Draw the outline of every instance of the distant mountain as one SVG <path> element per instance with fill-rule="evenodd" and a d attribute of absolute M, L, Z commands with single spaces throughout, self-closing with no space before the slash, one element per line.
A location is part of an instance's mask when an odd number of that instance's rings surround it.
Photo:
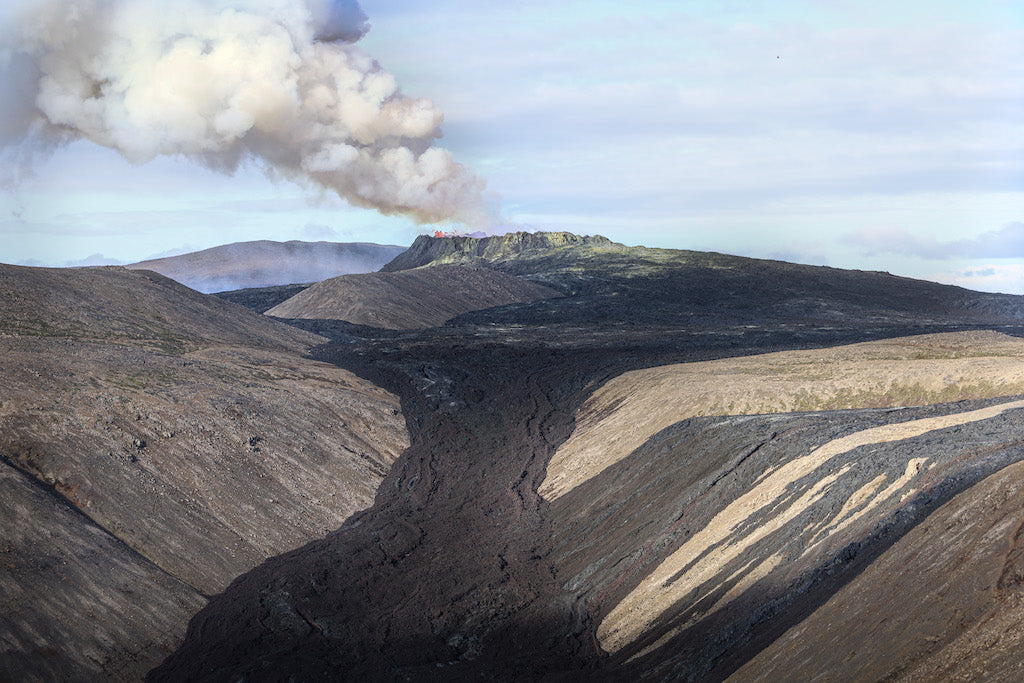
<path fill-rule="evenodd" d="M 372 502 L 377 486 L 409 440 L 396 397 L 338 367 L 309 359 L 309 350 L 324 339 L 193 290 L 156 273 L 119 268 L 53 269 L 0 266 L 0 617 L 0 679 L 24 681 L 83 680 L 138 680 L 180 642 L 189 616 L 235 577 L 267 558 L 317 538 Z"/>
<path fill-rule="evenodd" d="M 153 270 L 201 292 L 209 293 L 240 289 L 315 282 L 343 274 L 374 272 L 403 252 L 406 247 L 365 243 L 302 242 L 298 241 L 281 242 L 263 240 L 229 244 L 183 255 L 143 261 L 126 266 L 127 268 Z"/>
<path fill-rule="evenodd" d="M 490 307 L 562 296 L 557 290 L 528 280 L 494 270 L 467 266 L 441 266 L 397 272 L 385 272 L 342 276 L 317 283 L 267 311 L 267 315 L 283 318 L 305 318 L 343 320 L 351 323 L 389 329 L 412 329 L 438 326 L 456 315 Z"/>

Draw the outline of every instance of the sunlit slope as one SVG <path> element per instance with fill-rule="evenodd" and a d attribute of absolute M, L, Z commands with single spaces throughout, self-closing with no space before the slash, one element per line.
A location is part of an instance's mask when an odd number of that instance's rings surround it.
<path fill-rule="evenodd" d="M 1021 681 L 1024 666 L 1020 652 L 1024 642 L 1024 542 L 1021 531 L 1024 520 L 1024 464 L 1016 462 L 953 498 L 880 556 L 873 564 L 797 625 L 793 627 L 744 666 L 729 680 L 807 680 L 817 677 L 830 680 L 984 680 Z"/>
<path fill-rule="evenodd" d="M 999 417 L 1008 411 L 1020 411 L 1024 406 L 1024 399 L 946 415 L 907 420 L 863 429 L 824 443 L 763 473 L 744 493 L 717 512 L 708 523 L 693 534 L 620 602 L 601 622 L 597 635 L 604 649 L 616 652 L 630 645 L 680 600 L 687 599 L 696 606 L 686 621 L 634 656 L 641 656 L 665 643 L 672 635 L 711 615 L 781 565 L 812 554 L 820 544 L 835 543 L 835 536 L 885 504 L 904 502 L 918 491 L 912 484 L 942 461 L 936 455 L 908 458 L 900 469 L 868 477 L 864 464 L 851 457 L 856 451 L 880 445 L 906 441 Z M 837 511 L 810 524 L 792 525 L 791 534 L 801 537 L 802 553 L 795 558 L 792 548 L 784 546 L 773 554 L 745 564 L 725 578 L 721 572 L 771 535 L 785 528 L 817 503 L 842 502 Z M 843 497 L 837 489 L 843 482 L 853 494 Z"/>
<path fill-rule="evenodd" d="M 597 640 L 621 675 L 664 680 L 722 678 L 828 599 L 845 581 L 861 582 L 864 624 L 890 624 L 917 609 L 930 590 L 892 562 L 884 573 L 858 575 L 878 557 L 956 493 L 972 496 L 978 481 L 1020 461 L 1024 401 L 1020 396 L 919 407 L 691 418 L 662 431 L 630 455 L 551 503 L 558 530 L 554 553 L 564 589 L 581 601 L 595 618 Z M 954 568 L 970 565 L 977 544 L 961 542 L 959 530 L 940 522 L 932 526 L 929 554 L 948 557 L 931 585 L 938 591 L 960 591 Z M 825 631 L 823 626 L 800 631 L 805 642 L 786 647 L 815 653 L 840 679 L 846 676 L 845 657 L 861 651 L 852 644 L 837 658 L 835 643 L 817 637 L 844 638 L 844 629 Z M 996 511 L 998 500 L 981 489 L 976 507 L 1007 519 L 974 518 L 974 525 L 1012 539 L 1022 520 L 1015 510 Z M 974 627 L 974 618 L 1001 597 L 965 590 L 955 594 L 966 620 L 938 635 L 947 640 Z M 931 644 L 878 637 L 866 659 L 890 664 L 904 656 L 921 657 Z M 792 666 L 771 664 L 769 678 L 786 677 Z M 837 607 L 820 624 L 839 619 L 845 608 Z M 905 582 L 907 593 L 888 588 L 890 582 Z M 1014 543 L 992 542 L 1013 555 Z M 786 649 L 775 658 L 788 663 Z M 902 554 L 909 564 L 917 551 Z"/>
<path fill-rule="evenodd" d="M 553 456 L 540 493 L 552 500 L 625 457 L 659 431 L 679 421 L 695 416 L 776 413 L 796 411 L 923 405 L 966 399 L 1006 396 L 1024 393 L 1024 340 L 990 331 L 923 335 L 816 350 L 783 352 L 706 362 L 678 364 L 627 372 L 604 385 L 578 410 L 575 431 Z"/>
<path fill-rule="evenodd" d="M 1020 509 L 989 489 L 1013 487 L 1011 479 L 974 484 L 1019 460 L 1023 446 L 1018 430 L 1024 410 L 1024 340 L 991 331 L 923 335 L 816 350 L 784 352 L 631 371 L 608 382 L 577 410 L 575 431 L 552 458 L 542 489 L 562 530 L 555 550 L 568 590 L 584 594 L 597 618 L 596 638 L 621 671 L 662 679 L 728 675 L 747 656 L 770 644 L 774 631 L 757 626 L 766 619 L 784 625 L 815 608 L 820 611 L 737 675 L 737 681 L 813 676 L 820 671 L 872 681 L 913 667 L 927 672 L 980 671 L 977 649 L 1018 622 L 1010 606 L 1018 584 Z M 909 529 L 955 491 L 958 514 L 936 511 L 924 524 L 930 535 Z M 979 556 L 998 555 L 999 576 L 990 581 L 974 575 Z M 854 577 L 851 584 L 819 609 L 832 575 Z M 1007 671 L 1016 671 L 1018 660 L 1008 644 L 991 655 Z M 870 647 L 847 646 L 851 632 Z M 925 655 L 942 651 L 941 665 Z"/>

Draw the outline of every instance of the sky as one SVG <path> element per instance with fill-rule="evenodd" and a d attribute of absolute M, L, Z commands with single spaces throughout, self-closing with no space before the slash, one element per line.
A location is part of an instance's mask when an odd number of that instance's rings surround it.
<path fill-rule="evenodd" d="M 603 235 L 623 244 L 711 251 L 837 267 L 885 271 L 988 291 L 1024 293 L 1024 7 L 1011 0 L 868 2 L 846 0 L 565 2 L 466 0 L 346 0 L 343 40 L 317 22 L 310 46 L 327 40 L 373 58 L 380 66 L 359 66 L 401 111 L 352 118 L 345 96 L 330 105 L 347 123 L 315 138 L 326 110 L 296 116 L 279 136 L 280 117 L 261 125 L 262 113 L 218 117 L 212 141 L 187 128 L 138 143 L 139 130 L 111 114 L 95 129 L 95 111 L 52 97 L 47 102 L 48 129 L 18 127 L 10 110 L 0 120 L 5 173 L 0 174 L 0 262 L 39 265 L 125 263 L 245 240 L 322 240 L 407 244 L 437 224 L 469 230 L 560 230 Z M 332 0 L 215 0 L 220 14 L 234 5 L 288 26 L 295 41 L 306 15 Z M 272 81 L 292 53 L 249 40 L 243 63 L 265 69 L 243 91 L 263 105 L 279 95 Z M 36 48 L 13 42 L 26 20 L 14 9 L 0 10 L 0 61 L 10 85 L 36 76 L 15 53 Z M 361 158 L 359 179 L 341 173 L 338 159 L 387 144 L 408 147 L 415 158 L 429 145 L 432 162 L 398 169 L 392 158 Z M 162 89 L 202 87 L 211 72 L 190 71 L 191 78 L 162 79 Z M 136 22 L 122 22 L 133 46 L 149 33 L 141 9 Z M 119 64 L 136 88 L 143 60 L 130 52 Z M 298 88 L 335 62 L 320 57 L 314 68 L 297 67 Z M 73 0 L 77 4 L 146 5 L 147 0 Z M 162 104 L 146 121 L 169 127 Z M 0 92 L 0 108 L 18 100 Z M 438 223 L 446 211 L 458 222 Z"/>

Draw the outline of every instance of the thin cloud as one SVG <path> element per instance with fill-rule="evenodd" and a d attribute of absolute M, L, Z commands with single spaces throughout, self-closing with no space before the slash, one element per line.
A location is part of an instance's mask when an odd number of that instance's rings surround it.
<path fill-rule="evenodd" d="M 177 256 L 197 251 L 201 248 L 186 243 L 185 245 L 156 253 L 148 255 L 147 257 L 140 260 L 151 260 L 176 256 Z"/>
<path fill-rule="evenodd" d="M 114 265 L 122 265 L 125 263 L 119 260 L 110 258 L 105 256 L 101 253 L 95 253 L 82 259 L 65 262 L 62 266 L 67 267 L 90 267 Z"/>
<path fill-rule="evenodd" d="M 970 268 L 949 271 L 928 275 L 927 279 L 946 284 L 956 285 L 977 291 L 1016 294 L 1024 294 L 1024 265 L 1020 264 L 994 265 L 989 264 Z"/>
<path fill-rule="evenodd" d="M 827 256 L 823 251 L 819 250 L 784 249 L 772 251 L 765 258 L 793 263 L 813 265 L 829 265 L 829 260 Z"/>
<path fill-rule="evenodd" d="M 972 238 L 947 241 L 939 241 L 932 237 L 920 236 L 901 228 L 870 228 L 849 234 L 840 239 L 843 243 L 859 247 L 863 255 L 871 257 L 888 254 L 893 254 L 937 260 L 956 258 L 1009 258 L 1024 257 L 1024 222 L 1015 221 L 1006 224 L 998 229 L 986 232 Z"/>
<path fill-rule="evenodd" d="M 320 224 L 308 223 L 299 231 L 300 238 L 305 240 L 320 241 L 336 241 L 339 237 L 337 231 L 333 228 L 329 226 Z"/>

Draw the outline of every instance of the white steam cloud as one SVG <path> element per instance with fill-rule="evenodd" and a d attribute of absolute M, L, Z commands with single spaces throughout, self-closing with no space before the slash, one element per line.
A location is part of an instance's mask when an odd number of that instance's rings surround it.
<path fill-rule="evenodd" d="M 26 141 L 52 146 L 83 138 L 116 150 L 137 164 L 161 155 L 183 156 L 217 170 L 231 172 L 246 160 L 255 161 L 290 179 L 333 191 L 350 203 L 389 214 L 404 213 L 424 222 L 457 221 L 478 226 L 491 222 L 482 194 L 484 182 L 435 144 L 443 116 L 430 100 L 403 95 L 392 76 L 355 44 L 368 29 L 367 18 L 354 0 L 87 0 L 37 0 L 13 13 L 0 37 L 0 146 L 15 156 L 29 147 Z"/>

